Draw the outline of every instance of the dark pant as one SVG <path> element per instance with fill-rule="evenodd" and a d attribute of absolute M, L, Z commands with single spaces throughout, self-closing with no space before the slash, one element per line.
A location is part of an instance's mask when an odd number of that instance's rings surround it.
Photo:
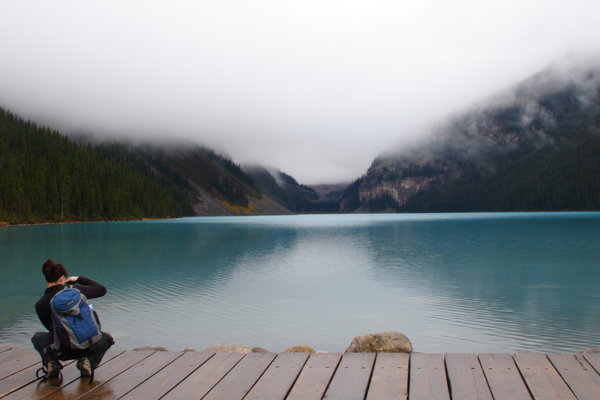
<path fill-rule="evenodd" d="M 102 336 L 100 340 L 89 348 L 84 350 L 69 349 L 63 350 L 61 349 L 60 355 L 58 359 L 63 361 L 67 360 L 78 359 L 85 357 L 89 358 L 93 369 L 97 368 L 106 352 L 114 343 L 112 336 L 106 332 L 102 332 Z M 44 350 L 53 344 L 54 335 L 48 332 L 36 332 L 31 340 L 35 349 L 36 349 L 41 356 L 43 365 L 46 366 L 49 360 L 47 355 Z"/>

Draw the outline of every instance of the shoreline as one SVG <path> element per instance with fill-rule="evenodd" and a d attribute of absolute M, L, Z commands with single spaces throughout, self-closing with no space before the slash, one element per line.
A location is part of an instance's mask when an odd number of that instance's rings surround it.
<path fill-rule="evenodd" d="M 0 229 L 12 227 L 35 226 L 72 224 L 87 223 L 114 222 L 151 221 L 155 221 L 184 218 L 197 217 L 237 217 L 260 216 L 282 216 L 282 214 L 252 214 L 250 215 L 194 215 L 174 217 L 160 217 L 152 218 L 148 217 L 138 218 L 112 219 L 90 220 L 49 221 L 41 222 L 27 222 L 11 223 L 6 221 L 0 220 Z M 423 213 L 419 212 L 399 213 L 331 213 L 327 214 L 315 213 L 302 213 L 288 214 L 297 216 L 301 215 L 359 215 L 419 215 L 428 214 L 432 215 L 449 214 L 505 214 L 520 213 L 524 214 L 565 213 L 571 214 L 590 213 L 600 213 L 600 210 L 560 210 L 558 211 L 477 211 L 473 212 L 469 211 L 461 212 L 431 212 Z"/>
<path fill-rule="evenodd" d="M 171 219 L 176 218 L 183 218 L 181 217 L 166 217 L 162 218 L 140 218 L 122 219 L 118 219 L 110 220 L 112 219 L 100 220 L 79 220 L 69 221 L 49 222 L 51 221 L 43 222 L 36 222 L 26 223 L 22 222 L 13 224 L 5 221 L 0 221 L 0 229 L 5 228 L 16 227 L 33 226 L 56 225 L 78 224 L 85 223 L 119 222 L 146 221 L 154 221 Z"/>
<path fill-rule="evenodd" d="M 133 347 L 123 347 L 116 345 L 111 346 L 111 349 L 122 351 L 146 351 L 176 353 L 195 352 L 199 353 L 206 352 L 236 354 L 255 354 L 268 353 L 272 354 L 289 353 L 326 354 L 365 353 L 418 354 L 521 354 L 519 353 L 531 354 L 592 354 L 600 356 L 600 347 L 592 347 L 576 350 L 568 350 L 557 352 L 542 350 L 528 350 L 524 349 L 508 351 L 490 352 L 481 351 L 477 352 L 469 351 L 458 352 L 420 351 L 405 351 L 397 350 L 391 351 L 379 349 L 375 350 L 361 350 L 357 351 L 353 350 L 322 350 L 314 349 L 308 345 L 299 345 L 275 351 L 260 347 L 251 347 L 239 344 L 217 343 L 202 349 L 198 349 L 193 347 L 186 347 L 179 349 L 170 349 L 163 346 L 152 346 L 152 345 Z M 35 349 L 30 345 L 22 344 L 0 343 L 0 347 L 8 348 L 29 349 Z"/>

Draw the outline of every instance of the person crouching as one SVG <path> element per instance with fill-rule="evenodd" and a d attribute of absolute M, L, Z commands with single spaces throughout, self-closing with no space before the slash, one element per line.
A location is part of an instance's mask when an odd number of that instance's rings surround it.
<path fill-rule="evenodd" d="M 58 376 L 62 366 L 59 361 L 78 360 L 76 365 L 82 376 L 93 376 L 94 369 L 98 367 L 105 353 L 114 343 L 112 336 L 105 332 L 100 331 L 98 318 L 94 311 L 87 304 L 86 300 L 100 297 L 105 295 L 107 291 L 104 286 L 88 278 L 81 276 L 68 277 L 68 273 L 65 267 L 61 264 L 49 259 L 42 266 L 42 271 L 48 286 L 43 295 L 35 305 L 36 312 L 41 322 L 48 331 L 36 332 L 31 339 L 34 347 L 40 354 L 47 378 L 52 378 Z M 53 300 L 59 293 L 72 286 L 76 290 L 72 290 L 75 294 L 85 302 L 81 307 L 86 307 L 88 319 L 91 314 L 97 323 L 98 330 L 96 336 L 82 345 L 71 345 L 65 332 L 70 330 L 61 320 Z M 66 311 L 72 314 L 79 314 L 79 305 L 75 304 L 72 310 Z"/>

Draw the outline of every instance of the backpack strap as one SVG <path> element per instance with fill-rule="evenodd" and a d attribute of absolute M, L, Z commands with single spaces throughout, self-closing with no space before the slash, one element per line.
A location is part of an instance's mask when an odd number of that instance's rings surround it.
<path fill-rule="evenodd" d="M 55 306 L 54 302 L 55 298 L 63 293 L 68 290 L 72 290 L 73 288 L 70 286 L 65 285 L 65 287 L 53 296 L 50 302 L 50 306 L 52 315 L 53 325 L 53 330 L 54 340 L 52 345 L 51 345 L 53 349 L 59 353 L 61 352 L 63 345 L 67 345 L 70 341 L 68 337 L 64 337 L 60 334 L 61 332 L 61 328 L 66 329 L 66 327 L 61 320 L 60 314 L 66 310 L 58 311 Z M 77 300 L 75 305 L 78 309 L 79 300 Z M 78 289 L 75 288 L 78 293 Z"/>
<path fill-rule="evenodd" d="M 60 323 L 55 315 L 56 311 L 53 304 L 54 297 L 63 291 L 63 289 L 54 295 L 50 301 L 50 305 L 52 317 L 53 337 L 53 343 L 49 346 L 51 350 L 48 352 L 52 352 L 55 355 L 60 354 L 61 348 L 61 338 L 59 334 L 59 330 L 57 324 Z"/>

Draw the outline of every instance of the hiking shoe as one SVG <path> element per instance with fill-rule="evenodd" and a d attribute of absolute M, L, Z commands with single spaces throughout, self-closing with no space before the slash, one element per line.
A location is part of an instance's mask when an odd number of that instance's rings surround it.
<path fill-rule="evenodd" d="M 92 370 L 91 363 L 88 357 L 85 357 L 78 360 L 76 365 L 77 367 L 80 371 L 80 376 L 83 377 L 87 377 L 92 376 Z"/>
<path fill-rule="evenodd" d="M 55 360 L 50 360 L 46 365 L 46 379 L 50 379 L 58 377 L 62 368 L 62 366 L 59 361 Z"/>

